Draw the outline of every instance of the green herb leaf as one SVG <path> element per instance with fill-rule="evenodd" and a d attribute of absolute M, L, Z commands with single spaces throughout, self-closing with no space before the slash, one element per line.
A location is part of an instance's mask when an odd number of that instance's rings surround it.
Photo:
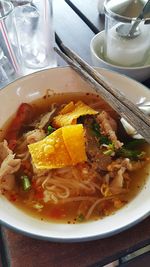
<path fill-rule="evenodd" d="M 131 149 L 138 148 L 136 147 L 142 145 L 147 142 L 143 139 L 136 139 L 134 140 L 133 140 L 127 143 L 125 146 L 127 149 Z"/>
<path fill-rule="evenodd" d="M 136 150 L 132 150 L 125 148 L 127 147 L 124 147 L 120 148 L 120 149 L 116 151 L 116 155 L 120 157 L 132 159 L 130 160 L 138 160 L 144 157 L 145 156 L 145 152 L 141 151 L 143 152 Z"/>
<path fill-rule="evenodd" d="M 99 124 L 95 121 L 94 121 L 91 126 L 92 131 L 93 133 L 98 139 L 100 145 L 104 144 L 108 144 L 107 145 L 111 143 L 111 142 L 107 136 L 101 134 L 100 128 Z"/>
<path fill-rule="evenodd" d="M 77 218 L 77 222 L 83 222 L 85 218 L 83 214 L 79 214 Z"/>
<path fill-rule="evenodd" d="M 52 133 L 54 130 L 55 132 L 55 128 L 53 128 L 50 124 L 47 128 L 48 135 Z"/>
<path fill-rule="evenodd" d="M 107 145 L 111 144 L 111 142 L 107 136 L 101 135 L 100 140 L 99 138 L 99 143 L 102 144 L 106 144 Z"/>
<path fill-rule="evenodd" d="M 24 191 L 28 191 L 31 187 L 31 185 L 29 177 L 25 175 L 23 175 L 22 177 L 21 175 L 23 189 Z"/>
<path fill-rule="evenodd" d="M 105 155 L 110 156 L 114 156 L 115 154 L 115 147 L 113 143 L 111 143 L 107 145 L 106 146 L 107 149 L 102 153 Z"/>
<path fill-rule="evenodd" d="M 115 153 L 111 151 L 113 150 L 107 150 L 103 152 L 104 155 L 111 156 L 113 154 L 111 153 Z"/>
<path fill-rule="evenodd" d="M 99 124 L 94 121 L 91 126 L 92 131 L 93 133 L 96 137 L 100 137 L 101 136 L 100 131 L 100 129 Z"/>

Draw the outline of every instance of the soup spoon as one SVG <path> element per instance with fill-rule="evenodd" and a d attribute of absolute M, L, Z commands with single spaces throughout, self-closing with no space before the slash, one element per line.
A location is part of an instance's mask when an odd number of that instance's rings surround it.
<path fill-rule="evenodd" d="M 139 134 L 137 132 L 124 118 L 121 118 L 120 120 L 125 130 L 128 135 L 132 136 L 132 138 L 139 139 L 143 139 L 143 137 Z M 145 114 L 150 115 L 150 101 L 146 101 L 146 98 L 144 97 L 142 98 L 141 98 L 139 102 L 137 104 L 140 110 L 141 109 Z"/>
<path fill-rule="evenodd" d="M 128 23 L 124 24 L 120 24 L 116 29 L 116 31 L 120 37 L 122 37 L 130 39 L 137 37 L 140 33 L 140 31 L 138 27 L 138 26 L 142 20 L 143 18 L 144 20 L 145 15 L 147 15 L 150 11 L 150 0 L 148 0 L 148 1 L 144 6 L 141 12 L 135 20 L 133 24 L 132 25 Z M 147 19 L 146 22 L 147 24 Z"/>

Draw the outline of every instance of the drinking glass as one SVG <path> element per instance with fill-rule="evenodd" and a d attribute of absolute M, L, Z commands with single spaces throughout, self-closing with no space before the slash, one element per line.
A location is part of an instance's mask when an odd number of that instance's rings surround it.
<path fill-rule="evenodd" d="M 104 1 L 106 0 L 99 0 L 98 3 L 98 11 L 100 15 L 104 15 Z"/>
<path fill-rule="evenodd" d="M 53 67 L 57 66 L 55 54 L 53 49 L 54 43 L 53 15 L 52 10 L 52 0 L 12 0 L 15 7 L 15 13 L 17 29 L 19 41 L 21 49 L 22 58 L 25 66 L 30 72 L 38 70 L 44 68 Z"/>
<path fill-rule="evenodd" d="M 14 10 L 12 3 L 4 0 L 0 0 L 0 87 L 4 86 L 8 83 L 22 75 L 22 66 L 20 48 L 17 36 L 15 23 Z"/>
<path fill-rule="evenodd" d="M 133 35 L 128 34 L 131 27 L 135 21 L 136 18 L 142 10 L 146 2 L 145 0 L 141 1 L 119 0 L 118 1 L 114 0 L 105 0 L 104 6 L 105 16 L 105 48 L 104 55 L 107 61 L 115 65 L 131 67 L 134 66 L 143 66 L 147 58 L 150 51 L 150 24 L 147 24 L 146 21 L 147 18 L 145 18 L 140 22 Z M 123 36 L 121 29 L 128 30 Z"/>

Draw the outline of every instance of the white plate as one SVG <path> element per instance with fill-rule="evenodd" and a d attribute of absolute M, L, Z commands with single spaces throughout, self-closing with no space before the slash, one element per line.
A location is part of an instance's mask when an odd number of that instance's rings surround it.
<path fill-rule="evenodd" d="M 146 184 L 141 192 L 127 205 L 115 214 L 98 221 L 74 225 L 50 223 L 41 221 L 30 216 L 18 209 L 3 197 L 0 198 L 0 221 L 4 224 L 23 233 L 42 239 L 65 242 L 75 242 L 98 239 L 113 235 L 126 229 L 137 223 L 148 216 L 150 213 L 150 176 Z M 0 91 L 0 127 L 2 127 L 3 123 L 15 112 L 20 103 L 25 102 L 30 102 L 45 95 L 46 89 L 53 89 L 56 93 L 65 92 L 77 92 L 81 91 L 84 92 L 92 90 L 89 85 L 74 72 L 71 68 L 67 67 L 68 68 L 56 68 L 35 73 L 16 81 Z M 134 102 L 138 102 L 142 97 L 146 97 L 150 102 L 150 93 L 147 88 L 133 80 L 113 72 L 102 69 L 99 69 L 100 73 L 115 87 L 124 93 L 128 98 Z"/>
<path fill-rule="evenodd" d="M 148 53 L 147 58 L 143 66 L 125 67 L 117 65 L 114 65 L 106 61 L 103 54 L 104 54 L 105 46 L 105 31 L 101 31 L 93 37 L 90 43 L 91 59 L 92 57 L 93 66 L 103 68 L 110 70 L 115 71 L 121 74 L 127 75 L 127 76 L 135 79 L 138 81 L 145 81 L 145 80 L 150 78 L 150 53 Z"/>

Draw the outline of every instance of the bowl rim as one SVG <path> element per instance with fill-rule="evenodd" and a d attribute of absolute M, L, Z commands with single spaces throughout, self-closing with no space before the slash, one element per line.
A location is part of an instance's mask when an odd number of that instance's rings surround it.
<path fill-rule="evenodd" d="M 5 222 L 2 220 L 0 220 L 0 225 L 1 225 L 18 233 L 22 234 L 31 238 L 34 238 L 40 240 L 56 242 L 63 243 L 70 243 L 85 242 L 97 240 L 105 238 L 114 236 L 115 235 L 123 232 L 135 226 L 150 216 L 150 211 L 147 212 L 147 213 L 137 219 L 137 220 L 125 225 L 125 226 L 118 228 L 115 230 L 110 231 L 103 234 L 90 235 L 85 237 L 65 237 L 61 238 L 57 237 L 50 237 L 37 234 L 29 232 L 25 230 L 15 227 L 10 224 Z"/>
<path fill-rule="evenodd" d="M 15 226 L 11 225 L 12 224 L 4 221 L 5 220 L 0 219 L 0 224 L 1 224 L 17 232 L 27 236 L 43 240 L 46 240 L 56 242 L 62 242 L 69 243 L 82 242 L 95 240 L 104 238 L 112 236 L 124 231 L 139 223 L 150 215 L 150 210 L 147 211 L 147 212 L 140 215 L 136 220 L 132 221 L 127 224 L 123 226 L 117 227 L 117 229 L 94 235 L 86 235 L 86 237 L 60 237 L 53 237 L 36 233 L 33 232 L 35 231 L 29 232 L 27 231 Z M 41 70 L 37 72 L 21 77 L 12 82 L 6 86 L 2 88 L 2 90 L 18 82 L 18 81 L 22 81 L 29 78 L 29 79 L 35 76 L 35 77 L 40 73 L 48 72 L 52 70 L 63 69 L 71 69 L 71 67 L 66 66 L 68 67 L 56 67 L 49 69 Z M 140 83 L 133 79 L 124 75 L 123 75 L 111 70 L 103 69 L 105 73 L 113 73 L 118 77 L 124 77 L 125 79 L 133 81 L 135 83 L 140 84 Z M 141 85 L 147 92 L 148 88 L 145 85 L 141 84 Z M 103 68 L 96 67 L 96 69 L 101 69 Z"/>
<path fill-rule="evenodd" d="M 97 59 L 99 61 L 104 62 L 102 63 L 106 64 L 111 67 L 117 70 L 117 69 L 124 70 L 141 70 L 145 69 L 150 68 L 150 64 L 148 65 L 133 67 L 126 67 L 125 65 L 125 67 L 117 65 L 115 65 L 111 63 L 110 63 L 97 55 L 96 51 L 95 53 L 94 44 L 95 40 L 98 39 L 102 41 L 100 42 L 103 42 L 105 37 L 104 38 L 105 32 L 105 30 L 101 31 L 98 33 L 91 39 L 90 44 L 90 49 L 93 54 Z"/>

